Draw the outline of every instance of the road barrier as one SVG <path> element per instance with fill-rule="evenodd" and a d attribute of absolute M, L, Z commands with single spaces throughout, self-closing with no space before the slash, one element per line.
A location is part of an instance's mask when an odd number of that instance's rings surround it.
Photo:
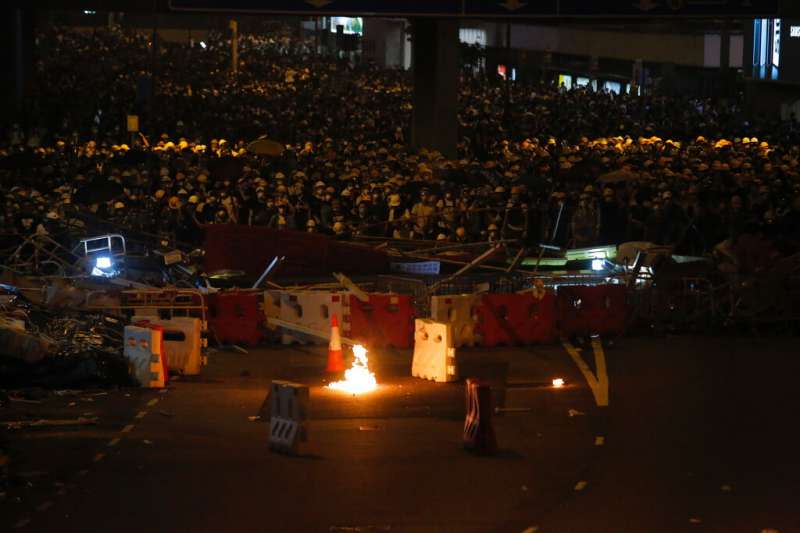
<path fill-rule="evenodd" d="M 616 335 L 624 332 L 627 316 L 626 287 L 622 285 L 598 285 L 596 286 L 568 286 L 560 287 L 558 291 L 558 323 L 561 334 L 567 336 L 600 334 L 601 335 Z"/>
<path fill-rule="evenodd" d="M 454 347 L 458 348 L 466 346 L 470 347 L 479 344 L 479 338 L 476 330 L 477 320 L 477 307 L 480 301 L 478 296 L 472 295 L 456 295 L 452 296 L 432 296 L 430 307 L 432 320 L 449 323 L 452 327 L 453 341 Z"/>
<path fill-rule="evenodd" d="M 272 381 L 270 392 L 270 424 L 269 447 L 275 451 L 292 454 L 298 454 L 301 450 L 301 444 L 308 441 L 306 422 L 308 414 L 309 396 L 309 388 L 305 385 L 284 381 Z"/>
<path fill-rule="evenodd" d="M 368 302 L 363 302 L 354 295 L 350 295 L 344 299 L 343 318 L 343 332 L 344 336 L 363 342 L 369 346 L 378 347 L 392 346 L 396 348 L 411 348 L 414 326 L 414 313 L 409 295 L 372 293 L 368 295 Z"/>
<path fill-rule="evenodd" d="M 134 326 L 125 326 L 124 331 L 125 342 L 123 355 L 128 360 L 131 370 L 131 374 L 141 387 L 154 388 L 165 388 L 167 380 L 167 370 L 166 359 L 163 355 L 163 348 L 162 344 L 163 332 L 159 326 L 149 325 L 144 327 Z"/>
<path fill-rule="evenodd" d="M 233 290 L 229 291 L 222 291 L 209 296 L 209 327 L 218 341 L 223 344 L 233 343 L 254 346 L 260 343 L 263 339 L 265 334 L 264 327 L 263 294 L 259 291 L 246 291 Z"/>
<path fill-rule="evenodd" d="M 412 367 L 412 376 L 437 382 L 449 382 L 458 380 L 456 358 L 456 350 L 453 344 L 452 326 L 448 323 L 425 319 L 415 319 L 414 348 Z"/>
<path fill-rule="evenodd" d="M 203 363 L 202 349 L 204 341 L 201 332 L 201 319 L 189 317 L 174 317 L 168 321 L 148 316 L 133 317 L 132 322 L 136 325 L 151 324 L 163 327 L 163 343 L 166 360 L 169 368 L 183 375 L 200 375 Z"/>
<path fill-rule="evenodd" d="M 466 397 L 467 409 L 463 434 L 463 444 L 466 449 L 482 455 L 493 455 L 497 449 L 497 443 L 492 421 L 492 399 L 491 388 L 475 379 L 466 379 Z"/>
<path fill-rule="evenodd" d="M 326 331 L 330 326 L 331 316 L 343 317 L 343 299 L 350 297 L 347 294 L 321 291 L 295 291 L 280 293 L 278 319 L 302 326 L 313 331 Z M 325 339 L 318 336 L 304 334 L 300 332 L 285 330 L 282 336 L 282 344 L 317 344 L 321 345 L 325 343 Z"/>
<path fill-rule="evenodd" d="M 529 294 L 485 294 L 481 296 L 481 305 L 477 308 L 478 320 L 478 329 L 482 346 L 491 347 L 502 345 L 522 345 L 553 342 L 556 337 L 556 327 L 555 296 L 549 291 L 540 296 Z"/>

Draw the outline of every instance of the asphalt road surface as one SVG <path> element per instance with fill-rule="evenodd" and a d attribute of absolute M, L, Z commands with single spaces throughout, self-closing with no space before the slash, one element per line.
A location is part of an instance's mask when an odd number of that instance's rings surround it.
<path fill-rule="evenodd" d="M 42 418 L 97 417 L 96 425 L 9 430 L 12 483 L 0 497 L 0 531 L 85 532 L 537 532 L 800 532 L 800 438 L 796 379 L 800 374 L 800 359 L 792 339 L 666 337 L 659 339 L 626 339 L 596 351 L 590 343 L 529 348 L 461 351 L 461 372 L 490 381 L 499 410 L 493 420 L 499 446 L 497 456 L 483 457 L 466 452 L 461 445 L 465 407 L 463 383 L 437 384 L 409 377 L 410 353 L 375 350 L 370 360 L 381 388 L 358 398 L 324 388 L 324 352 L 314 347 L 278 347 L 213 354 L 201 378 L 174 381 L 166 392 L 128 390 L 48 395 L 37 403 L 15 402 L 0 411 L 1 421 Z M 301 457 L 271 453 L 267 446 L 268 424 L 258 418 L 271 378 L 298 381 L 311 385 L 309 441 Z M 557 390 L 548 385 L 554 377 L 564 377 L 568 385 Z"/>

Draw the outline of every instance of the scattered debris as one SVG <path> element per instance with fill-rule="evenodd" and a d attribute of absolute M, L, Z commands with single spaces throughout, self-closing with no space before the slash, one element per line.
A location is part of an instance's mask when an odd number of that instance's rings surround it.
<path fill-rule="evenodd" d="M 569 409 L 568 412 L 568 416 L 571 417 L 580 416 L 584 416 L 585 414 L 586 413 L 573 409 Z"/>
<path fill-rule="evenodd" d="M 41 404 L 44 403 L 40 400 L 33 400 L 12 396 L 8 396 L 8 400 L 12 402 L 22 403 L 35 404 Z"/>
<path fill-rule="evenodd" d="M 88 418 L 80 417 L 76 419 L 44 419 L 4 422 L 6 429 L 13 430 L 42 427 L 60 427 L 71 426 L 94 425 L 98 423 L 99 419 L 96 417 Z"/>
<path fill-rule="evenodd" d="M 255 415 L 253 416 L 248 416 L 248 420 L 251 422 L 254 422 L 262 420 L 260 415 Z"/>

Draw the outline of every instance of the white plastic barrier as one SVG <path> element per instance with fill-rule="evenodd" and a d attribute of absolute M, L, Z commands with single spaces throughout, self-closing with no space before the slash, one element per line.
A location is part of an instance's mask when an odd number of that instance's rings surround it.
<path fill-rule="evenodd" d="M 296 454 L 300 452 L 300 445 L 308 440 L 306 424 L 308 414 L 309 394 L 309 388 L 305 385 L 284 381 L 272 381 L 270 395 L 270 426 L 269 447 L 273 450 L 287 453 Z"/>
<path fill-rule="evenodd" d="M 341 325 L 343 321 L 343 300 L 347 297 L 341 293 L 335 293 L 319 291 L 293 291 L 281 294 L 279 314 L 279 318 L 284 321 L 302 326 L 309 330 L 328 334 L 331 327 L 331 317 L 335 313 Z M 299 343 L 304 344 L 328 344 L 324 337 L 303 334 L 297 331 L 285 331 L 282 337 L 283 344 Z"/>
<path fill-rule="evenodd" d="M 174 317 L 169 320 L 160 319 L 149 316 L 134 316 L 130 322 L 139 323 L 146 320 L 150 324 L 162 326 L 164 335 L 163 345 L 168 367 L 184 375 L 200 375 L 203 363 L 203 357 L 202 353 L 203 341 L 201 334 L 202 321 L 198 318 L 186 317 Z"/>
<path fill-rule="evenodd" d="M 271 329 L 277 329 L 271 325 L 270 319 L 280 318 L 281 292 L 272 290 L 264 291 L 264 305 L 263 305 L 267 327 Z"/>
<path fill-rule="evenodd" d="M 448 382 L 458 380 L 456 357 L 456 350 L 453 344 L 451 324 L 425 319 L 415 319 L 415 338 L 412 368 L 412 376 L 439 382 Z"/>
<path fill-rule="evenodd" d="M 162 332 L 154 329 L 134 326 L 126 326 L 124 330 L 125 343 L 124 348 L 124 357 L 128 359 L 132 377 L 143 387 L 154 388 L 165 388 L 167 378 L 166 373 L 166 365 L 161 352 Z"/>
<path fill-rule="evenodd" d="M 479 303 L 478 297 L 471 295 L 457 295 L 453 296 L 431 296 L 431 319 L 440 322 L 445 322 L 452 326 L 454 348 L 477 345 L 479 341 L 476 331 L 476 323 L 475 308 Z"/>

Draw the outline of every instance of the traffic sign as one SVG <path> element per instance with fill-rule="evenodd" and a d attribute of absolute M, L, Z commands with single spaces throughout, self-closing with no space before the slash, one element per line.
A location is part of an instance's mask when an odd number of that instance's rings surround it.
<path fill-rule="evenodd" d="M 508 18 L 585 17 L 770 17 L 777 16 L 779 0 L 169 0 L 170 9 L 182 11 L 209 11 L 284 14 L 319 16 L 329 15 L 463 17 L 488 18 L 499 17 Z"/>

